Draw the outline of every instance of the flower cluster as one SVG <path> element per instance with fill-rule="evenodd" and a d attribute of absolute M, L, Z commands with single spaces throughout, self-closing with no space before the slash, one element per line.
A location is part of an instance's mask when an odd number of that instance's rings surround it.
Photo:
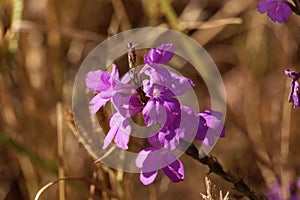
<path fill-rule="evenodd" d="M 287 69 L 286 71 L 285 69 L 285 74 L 292 79 L 292 81 L 290 87 L 290 93 L 288 99 L 288 101 L 294 103 L 294 108 L 299 108 L 300 106 L 300 87 L 297 81 L 300 77 L 300 72 L 296 73 L 298 72 L 291 71 Z"/>
<path fill-rule="evenodd" d="M 159 130 L 148 134 L 148 141 L 150 146 L 140 151 L 136 159 L 136 166 L 141 169 L 140 179 L 143 184 L 147 185 L 153 182 L 157 175 L 160 168 L 173 182 L 178 182 L 184 180 L 184 167 L 182 163 L 172 152 L 172 151 L 182 147 L 182 141 L 192 141 L 194 138 L 200 141 L 205 145 L 210 146 L 214 144 L 217 137 L 224 137 L 224 125 L 221 120 L 223 116 L 220 112 L 209 110 L 197 113 L 192 109 L 184 105 L 181 105 L 177 97 L 183 95 L 194 85 L 193 81 L 185 77 L 179 75 L 166 69 L 163 65 L 170 61 L 174 55 L 174 48 L 172 44 L 162 44 L 156 48 L 150 49 L 147 55 L 143 56 L 145 64 L 136 76 L 125 76 L 120 80 L 116 65 L 112 65 L 112 72 L 98 70 L 89 72 L 86 77 L 86 85 L 90 90 L 96 94 L 90 102 L 91 106 L 91 113 L 94 114 L 110 100 L 117 112 L 110 117 L 110 129 L 105 138 L 103 148 L 107 148 L 113 139 L 116 146 L 122 149 L 128 149 L 128 144 L 131 132 L 130 120 L 132 116 L 141 113 L 147 128 L 154 125 L 159 125 Z M 130 77 L 134 77 L 138 79 L 133 82 L 140 83 L 140 87 L 130 83 Z"/>
<path fill-rule="evenodd" d="M 288 21 L 292 13 L 292 7 L 290 3 L 286 0 L 264 0 L 260 2 L 258 2 L 257 7 L 258 11 L 262 14 L 266 12 L 267 12 L 268 16 L 275 22 L 284 23 Z"/>

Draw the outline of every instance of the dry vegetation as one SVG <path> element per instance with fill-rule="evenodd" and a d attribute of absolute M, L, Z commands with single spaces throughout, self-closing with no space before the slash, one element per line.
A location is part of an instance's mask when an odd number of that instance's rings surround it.
<path fill-rule="evenodd" d="M 275 180 L 281 177 L 284 183 L 297 178 L 300 174 L 300 159 L 298 155 L 300 136 L 298 128 L 300 117 L 299 110 L 291 109 L 292 105 L 287 104 L 287 93 L 288 83 L 284 74 L 284 68 L 300 69 L 299 46 L 300 17 L 293 15 L 288 23 L 284 24 L 273 23 L 266 15 L 260 15 L 256 10 L 256 1 L 244 0 L 121 0 L 0 0 L 0 199 L 33 199 L 40 188 L 59 177 L 73 177 L 66 181 L 60 181 L 42 194 L 42 199 L 146 199 L 152 200 L 159 199 L 201 199 L 200 193 L 206 193 L 204 179 L 209 169 L 185 155 L 181 158 L 185 165 L 185 182 L 174 184 L 161 174 L 152 186 L 144 186 L 140 183 L 138 174 L 129 174 L 115 171 L 104 166 L 96 165 L 80 143 L 70 115 L 66 109 L 71 108 L 72 90 L 74 79 L 82 61 L 93 48 L 108 37 L 128 29 L 147 26 L 164 27 L 183 32 L 201 44 L 208 52 L 219 68 L 226 88 L 227 100 L 226 137 L 218 142 L 212 153 L 216 157 L 226 170 L 241 178 L 254 190 L 259 193 L 265 193 Z M 182 66 L 177 70 L 195 81 L 200 108 L 209 108 L 210 100 L 204 81 L 190 68 Z M 210 174 L 217 191 L 230 191 L 229 199 L 247 199 L 230 184 L 216 175 Z M 124 74 L 127 65 L 125 56 L 119 62 L 120 69 Z"/>

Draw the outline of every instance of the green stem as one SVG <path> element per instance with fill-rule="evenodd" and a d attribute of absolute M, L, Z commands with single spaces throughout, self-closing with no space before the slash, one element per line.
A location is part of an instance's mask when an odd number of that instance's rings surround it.
<path fill-rule="evenodd" d="M 28 156 L 33 163 L 39 166 L 49 172 L 53 174 L 57 175 L 58 171 L 57 167 L 54 165 L 43 159 L 38 155 L 22 144 L 12 139 L 12 138 L 0 131 L 0 143 L 1 143 L 14 150 L 18 152 Z"/>
<path fill-rule="evenodd" d="M 183 28 L 180 24 L 179 20 L 175 11 L 171 5 L 168 0 L 159 0 L 160 5 L 161 5 L 170 24 L 173 29 L 180 32 L 183 32 Z"/>

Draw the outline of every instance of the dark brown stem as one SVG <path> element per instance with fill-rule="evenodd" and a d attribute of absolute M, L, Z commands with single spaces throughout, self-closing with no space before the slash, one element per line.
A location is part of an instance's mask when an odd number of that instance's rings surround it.
<path fill-rule="evenodd" d="M 295 5 L 295 6 L 288 2 L 288 3 L 290 6 L 292 10 L 295 14 L 300 15 L 300 5 L 299 0 L 293 0 L 293 1 Z"/>
<path fill-rule="evenodd" d="M 187 149 L 185 153 L 190 156 L 194 159 L 203 164 L 208 166 L 210 171 L 208 171 L 218 175 L 225 180 L 229 182 L 234 183 L 233 184 L 237 190 L 252 200 L 266 200 L 268 199 L 265 195 L 261 194 L 259 194 L 250 189 L 250 187 L 240 178 L 238 178 L 229 173 L 225 172 L 223 168 L 216 158 L 215 157 L 206 155 L 203 157 L 199 154 L 198 150 L 192 143 L 191 146 Z"/>

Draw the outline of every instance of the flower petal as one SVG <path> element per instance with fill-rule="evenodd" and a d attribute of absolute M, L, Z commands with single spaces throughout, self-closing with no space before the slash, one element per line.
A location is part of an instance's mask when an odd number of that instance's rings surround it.
<path fill-rule="evenodd" d="M 102 93 L 98 94 L 94 97 L 91 99 L 90 104 L 92 105 L 91 114 L 93 114 L 97 113 L 97 112 L 101 107 L 105 105 L 108 100 L 109 102 L 109 98 L 103 98 L 101 94 Z"/>
<path fill-rule="evenodd" d="M 292 12 L 291 8 L 287 5 L 283 3 L 283 4 L 275 6 L 275 8 L 271 9 L 268 11 L 268 15 L 272 20 L 276 22 L 283 23 L 287 22 L 289 18 L 292 13 Z"/>
<path fill-rule="evenodd" d="M 182 95 L 188 91 L 191 87 L 195 85 L 192 80 L 185 77 L 172 72 L 170 72 L 164 67 L 160 65 L 152 65 L 151 67 L 147 67 L 144 72 L 146 75 L 150 77 L 150 82 L 144 82 L 143 81 L 144 85 L 152 87 L 154 84 L 163 86 L 171 91 L 174 96 L 178 96 Z"/>
<path fill-rule="evenodd" d="M 215 136 L 224 137 L 225 137 L 225 128 L 223 123 L 221 119 L 222 119 L 222 113 L 221 113 L 217 111 L 210 110 L 206 110 L 202 112 L 199 115 L 204 118 L 208 127 L 214 131 L 215 132 L 213 132 Z"/>
<path fill-rule="evenodd" d="M 135 162 L 136 162 L 136 166 L 139 168 L 142 168 L 143 166 L 143 164 L 145 160 L 151 152 L 155 150 L 154 148 L 148 148 L 141 150 L 138 155 Z"/>
<path fill-rule="evenodd" d="M 296 108 L 300 107 L 300 88 L 299 84 L 295 81 L 295 85 L 294 90 L 292 96 L 292 100 L 294 104 L 294 108 Z"/>
<path fill-rule="evenodd" d="M 160 124 L 161 127 L 163 127 L 165 123 L 167 118 L 167 114 L 163 106 L 156 100 L 150 99 L 142 111 L 143 116 L 146 126 L 150 126 L 156 123 Z"/>
<path fill-rule="evenodd" d="M 149 50 L 148 54 L 144 56 L 144 62 L 147 64 L 164 64 L 170 61 L 171 59 L 174 55 L 174 49 L 173 44 L 169 43 L 170 44 L 163 44 L 155 48 Z"/>
<path fill-rule="evenodd" d="M 257 3 L 257 10 L 262 14 L 268 11 L 269 10 L 274 8 L 275 5 L 276 7 L 276 1 L 278 0 L 275 0 L 271 1 L 262 1 Z"/>
<path fill-rule="evenodd" d="M 284 23 L 288 21 L 292 13 L 292 9 L 288 2 L 285 0 L 265 0 L 257 3 L 257 10 L 262 14 L 266 12 L 268 13 L 268 15 L 273 21 L 281 23 Z"/>
<path fill-rule="evenodd" d="M 119 73 L 116 65 L 114 64 L 112 64 L 112 69 L 111 76 L 114 81 L 118 81 L 119 83 Z"/>
<path fill-rule="evenodd" d="M 86 76 L 86 85 L 91 91 L 95 92 L 99 92 L 107 90 L 111 85 L 111 84 L 109 81 L 110 77 L 111 77 L 109 72 L 105 71 L 97 70 L 95 71 L 90 71 Z"/>
<path fill-rule="evenodd" d="M 152 183 L 154 181 L 158 174 L 158 173 L 157 169 L 156 171 L 149 172 L 145 172 L 141 171 L 140 176 L 140 180 L 144 185 L 148 185 Z"/>
<path fill-rule="evenodd" d="M 163 152 L 162 149 L 158 149 L 153 147 L 149 147 L 139 152 L 139 153 L 136 159 L 136 163 L 137 167 L 142 168 L 143 173 L 144 172 L 148 172 L 157 171 L 160 167 L 162 156 Z"/>
<path fill-rule="evenodd" d="M 169 88 L 176 96 L 180 96 L 186 93 L 191 87 L 191 86 L 195 86 L 194 82 L 190 79 L 183 76 L 181 76 L 171 72 L 172 80 L 173 81 L 169 82 L 170 84 Z"/>
<path fill-rule="evenodd" d="M 168 161 L 172 160 L 176 160 L 170 164 L 162 169 L 163 172 L 174 182 L 179 182 L 184 180 L 184 167 L 181 161 L 177 159 L 176 158 L 175 156 L 170 153 L 167 153 L 164 158 Z"/>
<path fill-rule="evenodd" d="M 104 140 L 103 147 L 101 148 L 106 149 L 112 141 L 116 134 L 118 130 L 118 127 L 116 126 L 112 126 L 114 127 L 111 127 Z"/>
<path fill-rule="evenodd" d="M 128 119 L 124 118 L 120 113 L 116 113 L 114 114 L 113 114 L 110 120 L 110 130 L 107 135 L 104 141 L 104 145 L 103 148 L 105 149 L 111 142 L 113 137 L 114 137 L 114 141 L 117 147 L 121 148 L 122 149 L 128 149 L 129 135 L 130 137 L 131 128 Z"/>
<path fill-rule="evenodd" d="M 195 139 L 196 139 L 200 141 L 205 145 L 210 146 L 214 145 L 216 137 L 225 137 L 225 127 L 222 121 L 221 122 L 222 117 L 222 113 L 215 111 L 209 110 L 205 110 L 198 115 L 200 120 L 198 130 Z"/>

